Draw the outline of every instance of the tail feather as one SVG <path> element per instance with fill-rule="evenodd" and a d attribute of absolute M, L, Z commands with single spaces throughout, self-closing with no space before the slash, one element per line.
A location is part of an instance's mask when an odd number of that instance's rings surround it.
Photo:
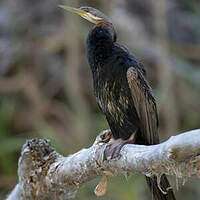
<path fill-rule="evenodd" d="M 166 192 L 168 194 L 164 194 L 160 189 L 158 186 L 157 182 L 157 178 L 155 176 L 150 178 L 151 177 L 146 177 L 146 180 L 148 185 L 150 189 L 153 193 L 154 200 L 176 200 L 175 196 L 174 195 L 173 191 L 166 176 L 164 175 L 161 177 L 160 186 L 162 189 L 162 190 Z"/>

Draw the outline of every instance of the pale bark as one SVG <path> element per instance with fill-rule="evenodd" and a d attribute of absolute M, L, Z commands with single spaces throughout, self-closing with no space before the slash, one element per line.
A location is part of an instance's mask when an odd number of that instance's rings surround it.
<path fill-rule="evenodd" d="M 200 129 L 189 131 L 170 138 L 161 144 L 148 146 L 129 144 L 123 147 L 118 158 L 106 160 L 103 159 L 103 153 L 105 148 L 112 140 L 107 143 L 99 143 L 103 134 L 108 133 L 109 130 L 105 131 L 98 136 L 92 146 L 86 149 L 83 149 L 74 154 L 64 157 L 57 153 L 50 145 L 49 141 L 44 139 L 35 139 L 29 140 L 24 144 L 18 164 L 18 170 L 19 182 L 8 197 L 7 200 L 58 199 L 71 199 L 75 197 L 76 192 L 81 185 L 98 176 L 105 176 L 102 182 L 99 186 L 96 191 L 97 194 L 103 194 L 105 189 L 101 186 L 106 184 L 106 177 L 113 175 L 117 175 L 121 174 L 128 175 L 131 173 L 136 172 L 144 174 L 147 176 L 157 175 L 159 184 L 159 179 L 162 174 L 166 174 L 175 176 L 184 180 L 192 175 L 200 176 Z"/>

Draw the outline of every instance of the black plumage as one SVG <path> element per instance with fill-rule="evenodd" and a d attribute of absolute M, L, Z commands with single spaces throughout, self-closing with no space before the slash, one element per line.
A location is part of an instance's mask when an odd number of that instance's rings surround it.
<path fill-rule="evenodd" d="M 121 138 L 127 140 L 132 134 L 136 133 L 135 138 L 135 143 L 140 144 L 155 144 L 159 142 L 157 131 L 158 121 L 155 101 L 150 87 L 145 78 L 145 71 L 143 66 L 137 58 L 133 54 L 129 52 L 127 48 L 121 45 L 116 42 L 116 35 L 113 27 L 103 24 L 99 24 L 92 29 L 89 34 L 87 40 L 87 50 L 88 60 L 93 74 L 94 92 L 99 106 L 105 115 L 113 135 L 115 139 Z"/>
<path fill-rule="evenodd" d="M 155 100 L 153 96 L 151 88 L 145 78 L 145 71 L 142 65 L 138 59 L 124 47 L 120 45 L 116 42 L 116 35 L 112 27 L 104 24 L 99 24 L 92 29 L 89 34 L 87 40 L 87 51 L 88 59 L 93 75 L 94 92 L 96 97 L 97 102 L 100 108 L 105 115 L 114 138 L 116 139 L 120 138 L 125 140 L 129 139 L 131 135 L 135 133 L 134 143 L 139 144 L 157 144 L 159 141 L 157 130 L 158 130 L 158 120 Z M 168 192 L 168 195 L 163 194 L 158 187 L 156 178 L 147 178 L 147 182 L 153 190 L 155 199 L 163 200 L 166 199 L 175 199 L 172 191 Z M 170 186 L 165 176 L 162 176 L 161 187 L 165 190 Z"/>
<path fill-rule="evenodd" d="M 102 12 L 90 7 L 82 7 L 79 9 L 75 9 L 68 7 L 64 7 L 65 9 L 78 14 L 95 24 L 95 25 L 89 33 L 87 40 L 87 53 L 89 64 L 91 68 L 93 76 L 94 91 L 98 105 L 105 115 L 111 130 L 113 136 L 115 140 L 128 141 L 126 142 L 117 143 L 121 147 L 128 142 L 133 142 L 137 144 L 143 144 L 147 145 L 159 143 L 158 130 L 158 120 L 156 104 L 152 91 L 145 77 L 145 71 L 143 66 L 139 60 L 125 47 L 116 42 L 116 33 L 112 24 L 108 18 Z M 174 200 L 175 198 L 172 190 L 169 190 L 166 195 L 158 188 L 157 181 L 155 177 L 151 178 L 147 178 L 147 182 L 153 192 L 155 200 Z M 170 186 L 166 177 L 167 176 L 162 176 L 161 183 L 161 187 L 165 192 Z M 129 140 L 134 133 L 134 141 Z"/>

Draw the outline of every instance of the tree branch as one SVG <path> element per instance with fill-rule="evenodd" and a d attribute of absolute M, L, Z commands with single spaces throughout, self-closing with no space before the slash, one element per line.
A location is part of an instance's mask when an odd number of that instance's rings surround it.
<path fill-rule="evenodd" d="M 103 160 L 103 155 L 106 145 L 112 142 L 112 138 L 108 143 L 101 143 L 102 138 L 109 134 L 109 130 L 103 131 L 96 139 L 93 145 L 87 149 L 83 149 L 76 153 L 67 157 L 64 157 L 57 153 L 50 145 L 49 140 L 43 139 L 35 139 L 29 140 L 24 144 L 18 164 L 18 170 L 19 182 L 8 197 L 7 200 L 42 199 L 74 199 L 76 192 L 81 185 L 98 176 L 104 176 L 101 182 L 97 187 L 95 191 L 97 195 L 101 195 L 105 193 L 107 180 L 109 176 L 121 174 L 128 175 L 133 172 L 138 172 L 149 176 L 156 175 L 158 178 L 158 183 L 162 174 L 174 175 L 179 178 L 183 178 L 184 180 L 192 175 L 200 176 L 200 129 L 189 131 L 176 136 L 173 136 L 161 144 L 148 146 L 129 144 L 125 145 L 121 150 L 119 158 L 106 160 Z"/>

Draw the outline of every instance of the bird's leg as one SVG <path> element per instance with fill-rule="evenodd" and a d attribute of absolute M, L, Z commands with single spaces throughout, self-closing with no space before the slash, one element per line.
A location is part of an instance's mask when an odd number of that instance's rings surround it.
<path fill-rule="evenodd" d="M 116 140 L 112 143 L 106 146 L 106 148 L 104 152 L 104 160 L 107 160 L 111 158 L 112 159 L 118 157 L 121 149 L 124 145 L 134 143 L 134 139 L 135 133 L 134 133 L 126 140 L 124 140 L 120 138 Z"/>

